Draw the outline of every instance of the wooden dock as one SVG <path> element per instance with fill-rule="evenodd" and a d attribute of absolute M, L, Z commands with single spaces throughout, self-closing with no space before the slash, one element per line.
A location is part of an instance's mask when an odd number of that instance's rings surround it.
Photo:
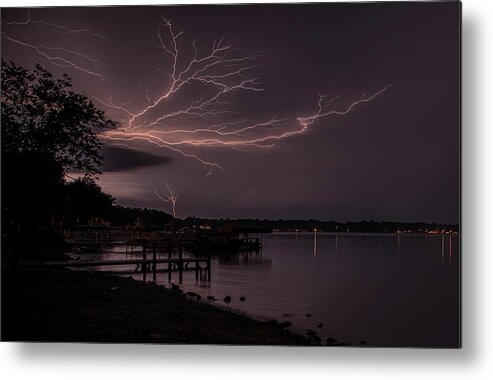
<path fill-rule="evenodd" d="M 178 272 L 180 284 L 182 282 L 183 272 L 189 270 L 194 270 L 196 280 L 202 279 L 204 276 L 207 281 L 211 281 L 211 258 L 209 253 L 202 257 L 185 257 L 183 254 L 183 243 L 180 239 L 176 245 L 170 241 L 162 242 L 142 240 L 140 244 L 142 248 L 141 253 L 143 257 L 126 259 L 98 260 L 76 260 L 53 262 L 43 264 L 43 266 L 52 268 L 61 267 L 75 268 L 112 266 L 135 265 L 135 273 L 141 272 L 143 276 L 143 280 L 147 282 L 147 274 L 152 272 L 152 281 L 156 281 L 158 271 L 168 273 L 168 280 L 171 281 L 172 271 Z M 157 258 L 157 251 L 165 252 L 168 258 Z M 148 250 L 149 242 L 152 248 L 152 258 L 148 258 Z M 172 256 L 175 249 L 177 252 L 177 256 Z M 160 264 L 161 268 L 157 268 Z"/>
<path fill-rule="evenodd" d="M 152 274 L 152 280 L 156 282 L 157 272 L 168 272 L 168 282 L 172 277 L 172 272 L 178 272 L 179 282 L 182 283 L 183 271 L 194 270 L 196 279 L 211 281 L 211 252 L 261 252 L 262 244 L 261 236 L 251 237 L 252 233 L 257 234 L 265 231 L 246 229 L 234 231 L 236 238 L 216 232 L 210 232 L 201 236 L 190 237 L 175 235 L 168 235 L 156 232 L 150 232 L 104 227 L 87 226 L 79 229 L 64 231 L 65 240 L 80 254 L 81 259 L 86 254 L 96 253 L 100 255 L 114 252 L 115 247 L 121 246 L 125 248 L 125 255 L 129 254 L 133 256 L 126 259 L 113 259 L 101 260 L 99 256 L 96 260 L 88 260 L 80 259 L 68 261 L 45 263 L 46 267 L 68 267 L 72 268 L 122 266 L 135 266 L 135 273 L 142 273 L 143 280 L 147 282 L 147 276 Z M 192 257 L 184 255 L 185 249 Z"/>
<path fill-rule="evenodd" d="M 171 273 L 176 270 L 179 274 L 179 282 L 182 282 L 183 271 L 190 270 L 194 270 L 196 275 L 196 281 L 204 272 L 206 280 L 210 281 L 211 275 L 210 258 L 175 258 L 167 259 L 163 258 L 149 259 L 143 259 L 138 258 L 134 259 L 110 260 L 91 261 L 77 260 L 57 262 L 43 264 L 44 267 L 58 268 L 62 267 L 71 268 L 96 267 L 111 266 L 136 265 L 135 271 L 143 273 L 143 280 L 146 281 L 148 272 L 152 272 L 153 281 L 156 281 L 158 271 L 168 272 L 169 279 L 171 279 Z M 158 264 L 165 264 L 161 270 L 158 269 Z"/>

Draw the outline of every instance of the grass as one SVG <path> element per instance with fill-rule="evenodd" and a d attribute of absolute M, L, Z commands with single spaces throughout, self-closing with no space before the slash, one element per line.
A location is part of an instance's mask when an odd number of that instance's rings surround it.
<path fill-rule="evenodd" d="M 205 303 L 186 298 L 178 292 L 153 283 L 148 283 L 98 272 L 59 270 L 24 270 L 14 273 L 2 270 L 2 324 L 1 337 L 3 341 L 87 342 L 143 343 L 232 344 L 267 345 L 306 345 L 310 342 L 304 337 L 283 329 L 278 323 L 258 321 Z"/>

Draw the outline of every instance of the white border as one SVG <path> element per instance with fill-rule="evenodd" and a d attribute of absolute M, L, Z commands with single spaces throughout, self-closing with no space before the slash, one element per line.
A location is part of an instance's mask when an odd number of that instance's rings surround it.
<path fill-rule="evenodd" d="M 463 258 L 463 350 L 374 349 L 254 347 L 117 345 L 61 344 L 22 344 L 0 343 L 0 378 L 9 379 L 14 377 L 57 380 L 66 378 L 87 380 L 91 377 L 137 380 L 142 377 L 179 378 L 254 379 L 258 377 L 276 379 L 336 378 L 349 375 L 349 378 L 414 379 L 418 377 L 456 379 L 463 378 L 489 378 L 493 372 L 493 337 L 492 288 L 493 252 L 488 250 L 492 215 L 493 178 L 493 153 L 492 144 L 493 124 L 491 117 L 493 90 L 492 72 L 493 62 L 493 16 L 491 0 L 464 0 L 463 5 L 463 196 L 462 200 Z M 135 4 L 135 0 L 100 1 L 94 0 L 80 1 L 43 1 L 5 0 L 1 7 L 55 5 L 112 5 Z M 163 4 L 167 2 L 149 0 L 142 4 Z M 181 4 L 204 3 L 200 1 L 176 1 Z M 213 3 L 232 3 L 218 0 Z"/>

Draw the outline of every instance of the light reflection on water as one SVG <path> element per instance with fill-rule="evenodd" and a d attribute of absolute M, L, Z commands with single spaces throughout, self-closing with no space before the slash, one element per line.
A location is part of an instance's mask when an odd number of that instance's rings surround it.
<path fill-rule="evenodd" d="M 201 294 L 204 299 L 207 295 L 217 296 L 219 304 L 226 306 L 221 300 L 228 295 L 233 299 L 228 307 L 260 317 L 293 322 L 293 330 L 304 331 L 309 328 L 317 331 L 323 340 L 330 336 L 353 344 L 365 339 L 369 345 L 384 346 L 457 346 L 459 341 L 459 239 L 456 235 L 344 234 L 298 232 L 269 234 L 263 236 L 263 249 L 261 253 L 221 254 L 212 256 L 212 282 L 196 281 L 194 271 L 184 272 L 183 289 Z M 140 253 L 127 252 L 120 247 L 118 252 L 84 255 L 84 259 L 112 259 L 135 256 Z M 133 274 L 133 268 L 110 268 L 119 272 L 125 272 L 141 280 L 142 274 Z M 159 272 L 157 283 L 168 284 L 168 273 Z M 173 273 L 173 282 L 178 282 L 178 273 Z M 240 302 L 240 296 L 246 297 L 246 301 Z M 323 322 L 322 329 L 316 326 Z M 309 319 L 307 313 L 313 314 Z"/>

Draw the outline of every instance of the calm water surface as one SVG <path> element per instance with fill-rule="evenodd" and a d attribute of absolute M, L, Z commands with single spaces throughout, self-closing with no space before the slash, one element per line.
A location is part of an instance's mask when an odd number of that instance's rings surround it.
<path fill-rule="evenodd" d="M 315 330 L 323 340 L 330 336 L 355 345 L 362 340 L 373 346 L 421 346 L 450 347 L 459 345 L 460 295 L 459 236 L 437 235 L 352 234 L 310 233 L 275 233 L 263 236 L 263 249 L 261 253 L 226 254 L 212 257 L 212 282 L 196 281 L 193 271 L 183 273 L 183 289 L 201 294 L 204 299 L 207 295 L 217 296 L 219 304 L 225 305 L 222 299 L 228 295 L 233 299 L 228 307 L 259 317 L 293 322 L 292 329 L 296 331 Z M 167 273 L 158 273 L 158 283 L 168 284 Z M 121 253 L 104 253 L 106 259 L 121 258 Z M 173 273 L 173 283 L 178 281 L 178 273 Z M 240 302 L 240 296 L 246 297 L 246 301 Z M 141 275 L 131 274 L 140 280 Z M 313 317 L 305 317 L 308 312 Z"/>

